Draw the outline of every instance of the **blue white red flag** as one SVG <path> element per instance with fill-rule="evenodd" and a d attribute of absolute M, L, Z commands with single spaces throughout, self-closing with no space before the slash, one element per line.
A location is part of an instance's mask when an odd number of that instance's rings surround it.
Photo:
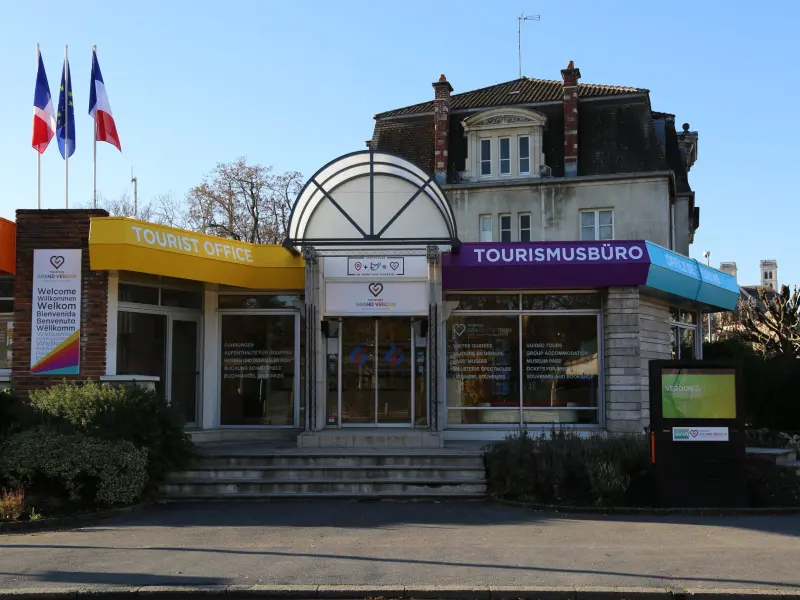
<path fill-rule="evenodd" d="M 49 86 L 41 55 L 39 52 L 37 75 L 35 87 L 32 142 L 32 147 L 40 153 L 45 151 L 56 131 L 56 119 Z"/>
<path fill-rule="evenodd" d="M 65 60 L 61 83 L 58 106 L 56 134 L 59 147 L 62 157 L 66 158 L 70 156 L 74 153 L 76 145 L 74 112 L 73 99 L 71 85 L 71 74 L 69 71 L 68 62 Z"/>
<path fill-rule="evenodd" d="M 93 50 L 92 61 L 92 67 L 90 85 L 90 91 L 89 114 L 95 119 L 95 140 L 109 143 L 115 146 L 121 151 L 121 145 L 112 113 L 95 50 Z"/>

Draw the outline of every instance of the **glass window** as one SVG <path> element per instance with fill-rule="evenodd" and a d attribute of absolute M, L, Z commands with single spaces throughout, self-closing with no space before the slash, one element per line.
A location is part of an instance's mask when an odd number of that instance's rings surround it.
<path fill-rule="evenodd" d="M 613 211 L 609 210 L 598 211 L 599 234 L 598 239 L 601 240 L 610 240 L 614 239 L 613 230 Z"/>
<path fill-rule="evenodd" d="M 521 242 L 531 242 L 531 214 L 519 214 L 519 234 Z"/>
<path fill-rule="evenodd" d="M 506 175 L 510 174 L 511 170 L 510 166 L 511 162 L 510 153 L 510 138 L 499 138 L 499 173 L 502 175 Z"/>
<path fill-rule="evenodd" d="M 511 215 L 500 215 L 500 242 L 511 242 Z"/>
<path fill-rule="evenodd" d="M 193 309 L 198 309 L 202 308 L 202 293 L 182 290 L 163 288 L 161 291 L 161 306 L 186 308 Z"/>
<path fill-rule="evenodd" d="M 597 310 L 601 306 L 599 294 L 593 293 L 588 294 L 523 294 L 522 299 L 522 310 Z"/>
<path fill-rule="evenodd" d="M 12 365 L 12 343 L 13 321 L 13 317 L 9 316 L 2 316 L 0 319 L 0 369 L 11 369 Z"/>
<path fill-rule="evenodd" d="M 13 313 L 14 309 L 14 304 L 13 299 L 0 299 L 0 313 Z"/>
<path fill-rule="evenodd" d="M 117 347 L 117 374 L 124 375 L 139 375 L 158 376 L 160 379 L 155 388 L 160 395 L 164 396 L 164 386 L 166 379 L 166 333 L 167 315 L 122 311 L 118 311 Z"/>
<path fill-rule="evenodd" d="M 519 164 L 518 168 L 519 174 L 530 174 L 530 140 L 529 136 L 520 136 L 518 139 L 518 150 Z"/>
<path fill-rule="evenodd" d="M 481 242 L 489 242 L 493 241 L 492 222 L 492 215 L 480 215 L 479 220 L 479 225 L 480 229 L 479 240 Z"/>
<path fill-rule="evenodd" d="M 519 322 L 517 316 L 484 316 L 452 315 L 446 323 L 447 369 L 447 406 L 454 409 L 512 409 L 517 417 L 509 416 L 513 423 L 519 423 Z M 480 414 L 474 416 L 481 423 L 482 418 Z"/>
<path fill-rule="evenodd" d="M 13 298 L 14 294 L 13 286 L 13 279 L 7 278 L 2 278 L 0 281 L 0 298 Z"/>
<path fill-rule="evenodd" d="M 491 139 L 482 139 L 480 142 L 480 172 L 481 176 L 491 176 Z"/>
<path fill-rule="evenodd" d="M 294 409 L 297 392 L 295 388 L 295 315 L 284 315 L 237 314 L 221 316 L 221 425 L 257 425 L 290 426 L 294 424 Z"/>
<path fill-rule="evenodd" d="M 297 308 L 297 304 L 303 301 L 303 296 L 299 295 L 270 295 L 220 294 L 218 297 L 218 308 L 223 309 L 264 309 L 287 308 Z"/>
<path fill-rule="evenodd" d="M 539 316 L 524 316 L 522 323 L 522 337 L 524 352 L 523 422 L 528 423 L 597 423 L 599 400 L 599 355 L 597 331 L 597 315 L 543 315 Z"/>
<path fill-rule="evenodd" d="M 458 301 L 459 304 L 456 310 L 463 311 L 482 311 L 505 310 L 517 310 L 519 307 L 519 294 L 509 294 L 505 295 L 501 294 L 492 295 L 474 294 L 449 294 L 445 297 L 447 301 Z"/>
<path fill-rule="evenodd" d="M 697 333 L 698 315 L 697 311 L 687 310 L 672 306 L 670 308 L 670 318 L 671 324 L 670 333 L 671 355 L 674 360 L 692 360 L 696 358 L 700 358 L 697 347 Z"/>
<path fill-rule="evenodd" d="M 159 287 L 144 286 L 121 282 L 118 289 L 119 301 L 124 302 L 142 304 L 155 305 L 159 304 Z"/>
<path fill-rule="evenodd" d="M 596 240 L 595 227 L 595 212 L 585 211 L 581 213 L 581 240 Z"/>
<path fill-rule="evenodd" d="M 581 240 L 610 240 L 614 239 L 613 221 L 613 210 L 589 210 L 587 211 L 581 211 Z"/>

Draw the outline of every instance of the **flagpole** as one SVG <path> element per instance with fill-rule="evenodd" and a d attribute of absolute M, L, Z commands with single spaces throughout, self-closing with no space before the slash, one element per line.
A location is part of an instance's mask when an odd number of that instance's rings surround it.
<path fill-rule="evenodd" d="M 41 153 L 37 150 L 37 209 L 41 210 Z M 40 46 L 37 42 L 36 49 L 36 60 L 37 78 L 38 76 L 38 69 L 40 58 Z"/>
<path fill-rule="evenodd" d="M 65 149 L 65 208 L 68 208 L 68 190 L 69 180 L 68 176 L 69 154 L 69 91 L 69 84 L 70 80 L 68 58 L 68 46 L 65 44 L 65 79 L 64 83 L 65 87 L 64 95 L 65 99 L 64 108 L 64 115 Z"/>
<path fill-rule="evenodd" d="M 93 144 L 93 208 L 97 209 L 97 131 L 97 120 L 95 114 L 93 126 L 94 137 Z M 96 45 L 92 45 L 92 52 L 93 53 L 92 60 L 94 66 L 94 59 L 96 52 Z M 95 80 L 91 81 L 91 86 L 95 86 Z M 93 67 L 92 72 L 93 74 Z"/>

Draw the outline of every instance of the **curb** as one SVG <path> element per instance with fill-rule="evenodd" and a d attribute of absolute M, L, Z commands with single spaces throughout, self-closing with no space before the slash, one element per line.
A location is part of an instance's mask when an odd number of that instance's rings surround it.
<path fill-rule="evenodd" d="M 64 600 L 87 597 L 95 600 L 118 599 L 123 596 L 139 596 L 154 600 L 160 598 L 177 599 L 222 596 L 241 599 L 342 600 L 412 599 L 417 600 L 783 600 L 800 597 L 800 590 L 736 589 L 695 588 L 675 590 L 662 588 L 564 587 L 478 586 L 404 586 L 318 585 L 308 586 L 231 585 L 227 586 L 163 586 L 88 588 L 37 588 L 0 590 L 0 598 L 12 598 L 26 600 Z"/>
<path fill-rule="evenodd" d="M 800 507 L 742 508 L 669 508 L 605 507 L 557 505 L 530 503 L 508 500 L 497 497 L 491 495 L 490 499 L 501 504 L 545 512 L 581 514 L 660 516 L 752 516 L 789 515 L 800 514 Z"/>
<path fill-rule="evenodd" d="M 43 531 L 73 528 L 122 515 L 137 512 L 152 505 L 151 501 L 130 506 L 89 513 L 83 513 L 69 516 L 31 521 L 0 522 L 0 535 L 4 533 Z M 6 592 L 0 591 L 0 598 Z"/>

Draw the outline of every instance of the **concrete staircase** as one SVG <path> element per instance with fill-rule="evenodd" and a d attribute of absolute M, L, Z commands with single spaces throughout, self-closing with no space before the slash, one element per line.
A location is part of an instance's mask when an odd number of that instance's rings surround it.
<path fill-rule="evenodd" d="M 794 470 L 799 477 L 800 475 L 800 460 L 797 459 L 797 452 L 791 449 L 748 447 L 745 452 L 749 455 L 774 461 L 779 466 Z"/>
<path fill-rule="evenodd" d="M 373 448 L 351 448 L 233 449 L 204 450 L 189 470 L 173 473 L 159 489 L 162 499 L 174 501 L 185 500 L 258 500 L 309 498 L 389 499 L 478 498 L 485 496 L 486 486 L 482 454 L 479 449 Z"/>

